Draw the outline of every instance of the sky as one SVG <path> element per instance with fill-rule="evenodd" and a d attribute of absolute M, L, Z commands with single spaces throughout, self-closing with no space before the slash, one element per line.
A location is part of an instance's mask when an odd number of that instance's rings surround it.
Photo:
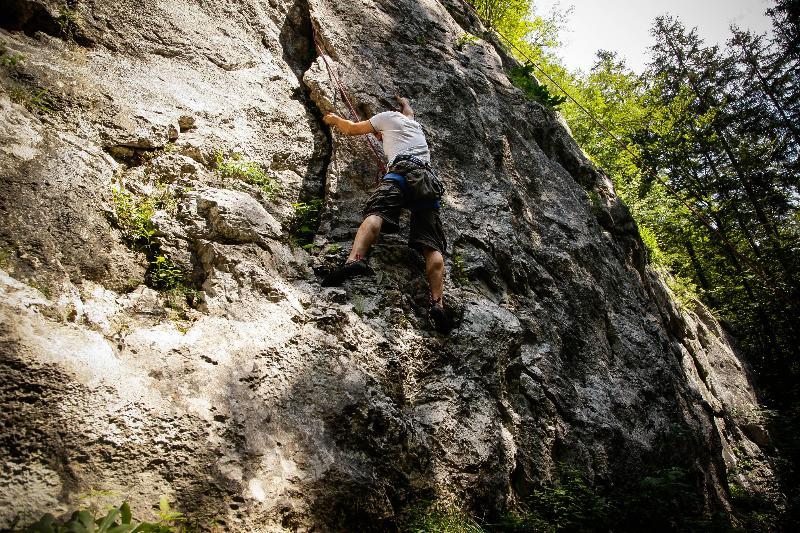
<path fill-rule="evenodd" d="M 565 45 L 557 52 L 570 70 L 580 68 L 588 72 L 595 60 L 595 53 L 599 48 L 616 51 L 625 58 L 627 66 L 637 72 L 643 71 L 647 62 L 647 47 L 651 45 L 652 39 L 649 32 L 655 17 L 667 13 L 678 16 L 687 28 L 697 27 L 699 35 L 709 43 L 723 45 L 730 35 L 729 26 L 734 23 L 743 29 L 750 29 L 758 33 L 771 31 L 771 21 L 764 13 L 774 3 L 770 0 L 553 0 L 534 0 L 534 8 L 537 14 L 546 15 L 557 5 L 562 9 L 573 5 L 572 14 L 568 17 L 566 30 L 560 34 Z"/>

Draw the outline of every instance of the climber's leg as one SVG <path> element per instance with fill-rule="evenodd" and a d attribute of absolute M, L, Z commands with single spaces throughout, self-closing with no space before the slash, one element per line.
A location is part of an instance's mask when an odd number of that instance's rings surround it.
<path fill-rule="evenodd" d="M 379 215 L 371 214 L 366 217 L 361 224 L 355 237 L 354 242 L 347 260 L 348 263 L 366 258 L 368 251 L 379 235 L 383 220 Z"/>
<path fill-rule="evenodd" d="M 399 228 L 399 218 L 404 199 L 402 192 L 394 182 L 387 181 L 382 183 L 369 199 L 363 213 L 364 218 L 357 232 L 350 252 L 346 262 L 326 276 L 322 282 L 322 286 L 332 286 L 339 285 L 347 279 L 356 276 L 375 273 L 367 263 L 367 254 L 382 230 L 387 233 L 396 232 Z"/>
<path fill-rule="evenodd" d="M 425 247 L 423 253 L 426 263 L 426 276 L 428 283 L 432 302 L 437 302 L 441 303 L 443 294 L 444 262 L 443 255 L 437 250 L 429 247 Z"/>
<path fill-rule="evenodd" d="M 443 284 L 445 268 L 444 263 L 444 257 L 447 245 L 438 209 L 411 210 L 409 246 L 419 251 L 424 256 L 426 264 L 426 275 L 430 292 L 429 318 L 435 330 L 446 333 L 450 328 L 450 321 L 444 308 L 443 293 Z"/>

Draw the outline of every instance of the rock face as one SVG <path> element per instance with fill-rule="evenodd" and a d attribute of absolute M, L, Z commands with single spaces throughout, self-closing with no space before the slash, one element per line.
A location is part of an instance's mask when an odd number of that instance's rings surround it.
<path fill-rule="evenodd" d="M 0 67 L 0 343 L 2 475 L 0 479 L 0 527 L 73 508 L 91 490 L 113 491 L 145 514 L 163 493 L 198 524 L 215 518 L 231 530 L 393 530 L 415 501 L 450 500 L 483 517 L 497 516 L 533 489 L 556 478 L 563 463 L 579 469 L 595 483 L 622 487 L 654 471 L 675 467 L 686 469 L 706 515 L 730 509 L 730 481 L 762 495 L 775 492 L 772 472 L 764 451 L 770 448 L 747 372 L 721 327 L 704 308 L 682 309 L 647 265 L 634 223 L 605 176 L 586 159 L 554 112 L 523 98 L 503 70 L 513 63 L 460 0 L 338 2 L 333 0 L 72 2 L 68 11 L 52 0 L 13 0 L 3 16 L 0 37 L 21 62 Z M 347 113 L 324 61 L 314 51 L 312 25 L 329 53 L 328 62 L 361 109 L 385 110 L 395 93 L 410 96 L 447 186 L 443 218 L 450 248 L 446 297 L 458 320 L 450 336 L 432 333 L 425 318 L 426 289 L 421 260 L 397 236 L 383 236 L 371 255 L 376 277 L 351 281 L 340 289 L 321 289 L 317 274 L 344 257 L 377 171 L 363 140 L 332 135 L 322 127 L 320 110 Z M 158 251 L 199 291 L 191 308 L 151 288 L 154 249 L 131 246 L 115 214 L 114 187 L 137 197 L 167 196 L 150 217 Z M 213 169 L 219 155 L 242 154 L 281 186 L 274 199 L 246 180 L 224 179 Z M 293 203 L 324 197 L 319 227 L 311 253 L 292 239 Z M 457 47 L 464 32 L 487 37 Z"/>

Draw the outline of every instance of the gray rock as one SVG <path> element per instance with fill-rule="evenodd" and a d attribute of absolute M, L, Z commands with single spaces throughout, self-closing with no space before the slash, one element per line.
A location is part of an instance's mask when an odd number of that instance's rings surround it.
<path fill-rule="evenodd" d="M 196 524 L 222 519 L 231 531 L 356 530 L 395 526 L 411 504 L 434 494 L 489 518 L 557 475 L 564 461 L 613 487 L 626 484 L 667 465 L 688 469 L 707 513 L 730 510 L 727 480 L 780 503 L 764 421 L 749 375 L 724 330 L 704 308 L 683 309 L 648 265 L 633 221 L 606 176 L 588 161 L 555 112 L 525 100 L 503 71 L 513 62 L 459 0 L 338 3 L 331 0 L 179 3 L 123 0 L 80 9 L 81 41 L 67 45 L 60 37 L 0 31 L 10 50 L 25 56 L 25 74 L 60 103 L 54 114 L 42 118 L 0 94 L 0 243 L 5 273 L 0 279 L 0 379 L 15 386 L 0 388 L 0 440 L 14 449 L 0 477 L 0 528 L 77 507 L 79 496 L 98 488 L 123 493 L 142 520 L 165 492 Z M 443 219 L 451 250 L 446 296 L 457 325 L 448 338 L 429 331 L 425 314 L 427 296 L 421 260 L 399 238 L 383 235 L 370 260 L 380 275 L 322 291 L 310 267 L 336 262 L 338 255 L 316 260 L 281 232 L 295 201 L 325 195 L 317 243 L 349 245 L 378 168 L 363 140 L 325 134 L 320 112 L 348 113 L 310 39 L 311 20 L 329 50 L 331 66 L 358 106 L 383 110 L 396 92 L 410 96 L 447 186 Z M 157 181 L 170 185 L 178 205 L 153 217 L 161 248 L 203 293 L 198 309 L 179 317 L 156 291 L 143 287 L 145 256 L 128 248 L 110 221 L 112 183 L 149 195 Z M 211 169 L 217 152 L 242 154 L 280 177 L 283 189 L 271 206 L 219 179 Z M 465 31 L 485 38 L 457 51 L 454 44 Z M 30 0 L 22 4 L 54 15 L 56 3 Z M 453 275 L 456 256 L 464 265 L 463 275 Z"/>
<path fill-rule="evenodd" d="M 205 218 L 210 228 L 212 237 L 235 243 L 247 243 L 252 242 L 266 245 L 266 240 L 277 238 L 281 233 L 280 225 L 264 208 L 261 204 L 248 194 L 243 192 L 220 189 L 205 189 L 198 192 L 197 203 L 197 212 Z"/>

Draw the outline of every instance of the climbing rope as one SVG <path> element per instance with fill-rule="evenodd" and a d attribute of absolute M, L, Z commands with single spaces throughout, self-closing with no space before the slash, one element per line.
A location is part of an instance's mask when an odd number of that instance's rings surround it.
<path fill-rule="evenodd" d="M 462 0 L 483 25 L 505 42 L 540 72 L 617 144 L 632 156 L 644 173 L 653 177 L 723 243 L 730 253 L 742 261 L 752 272 L 758 276 L 771 291 L 792 305 L 796 303 L 793 298 L 773 284 L 768 276 L 761 267 L 743 253 L 703 214 L 686 199 L 651 167 L 623 141 L 612 132 L 578 101 L 527 54 L 523 51 L 504 35 L 483 19 L 472 4 L 467 0 Z"/>
<path fill-rule="evenodd" d="M 321 40 L 313 23 L 312 24 L 312 34 L 314 43 L 318 54 L 322 58 L 328 72 L 329 77 L 342 97 L 349 111 L 354 122 L 360 122 L 362 119 L 352 103 L 346 90 L 327 59 L 328 54 L 325 45 Z M 378 165 L 379 171 L 378 179 L 385 174 L 387 170 L 382 157 L 373 142 L 374 132 L 372 136 L 362 137 L 370 148 L 374 159 Z"/>

